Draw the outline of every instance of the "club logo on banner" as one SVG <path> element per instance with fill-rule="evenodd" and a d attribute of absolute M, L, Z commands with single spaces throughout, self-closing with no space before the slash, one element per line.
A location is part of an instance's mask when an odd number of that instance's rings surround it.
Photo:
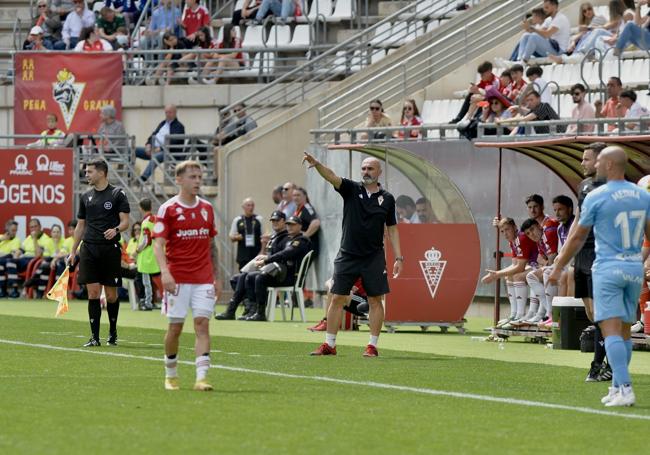
<path fill-rule="evenodd" d="M 434 298 L 446 266 L 447 262 L 445 261 L 441 261 L 441 252 L 432 247 L 431 249 L 425 252 L 424 256 L 425 260 L 423 261 L 419 261 L 422 272 L 432 299 Z"/>
<path fill-rule="evenodd" d="M 122 57 L 117 53 L 64 53 L 50 52 L 44 53 L 31 52 L 16 54 L 15 64 L 16 70 L 14 89 L 14 134 L 30 134 L 37 135 L 46 129 L 46 114 L 55 114 L 58 119 L 57 127 L 65 132 L 95 132 L 99 124 L 99 110 L 108 104 L 115 107 L 118 119 L 121 118 L 122 74 L 123 70 Z M 24 143 L 33 142 L 35 139 L 25 139 Z"/>

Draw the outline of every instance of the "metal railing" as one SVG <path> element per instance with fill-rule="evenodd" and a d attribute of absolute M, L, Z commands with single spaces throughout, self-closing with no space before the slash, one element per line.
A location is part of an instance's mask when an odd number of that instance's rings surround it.
<path fill-rule="evenodd" d="M 242 101 L 249 107 L 249 113 L 259 121 L 276 114 L 287 105 L 296 104 L 327 89 L 327 85 L 322 82 L 332 81 L 356 72 L 386 56 L 386 50 L 394 49 L 414 40 L 444 20 L 456 16 L 457 0 L 428 4 L 413 2 L 373 25 L 362 30 L 356 35 L 333 47 L 300 66 L 278 78 L 258 91 L 224 108 L 221 112 L 229 111 Z M 287 91 L 283 84 L 290 81 L 299 82 L 300 86 L 291 91 Z M 532 3 L 532 0 L 509 0 L 508 4 L 515 2 Z M 429 5 L 428 9 L 423 9 L 422 5 Z"/>
<path fill-rule="evenodd" d="M 526 141 L 562 137 L 589 136 L 634 136 L 650 134 L 650 116 L 639 118 L 606 118 L 578 120 L 574 119 L 522 122 L 515 125 L 508 125 L 493 123 L 479 123 L 477 141 L 488 142 Z M 467 140 L 456 135 L 456 125 L 444 124 L 424 124 L 417 126 L 410 126 L 363 128 L 348 128 L 314 129 L 309 131 L 312 136 L 312 143 L 320 145 L 398 144 L 408 142 L 430 142 Z M 519 127 L 523 129 L 522 134 L 511 135 L 508 131 Z M 548 133 L 535 133 L 535 127 L 547 128 Z M 577 130 L 573 132 L 566 131 L 569 125 L 576 125 Z M 615 126 L 616 130 L 609 131 L 609 125 Z M 417 137 L 412 137 L 411 132 L 417 132 Z M 629 128 L 630 124 L 635 124 L 635 129 Z"/>

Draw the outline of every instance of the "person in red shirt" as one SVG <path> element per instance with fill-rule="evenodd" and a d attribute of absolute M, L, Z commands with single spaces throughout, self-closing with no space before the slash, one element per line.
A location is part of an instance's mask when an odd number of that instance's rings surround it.
<path fill-rule="evenodd" d="M 496 223 L 500 232 L 509 243 L 512 255 L 512 265 L 499 270 L 487 269 L 487 273 L 481 280 L 483 284 L 490 284 L 498 279 L 505 278 L 508 292 L 508 297 L 511 305 L 509 317 L 498 322 L 497 327 L 512 328 L 510 323 L 523 318 L 528 296 L 528 287 L 525 280 L 527 273 L 531 270 L 531 266 L 537 266 L 537 245 L 526 236 L 524 232 L 518 231 L 515 221 L 511 218 L 503 218 Z"/>
<path fill-rule="evenodd" d="M 492 72 L 493 66 L 491 62 L 486 61 L 478 66 L 477 71 L 480 77 L 478 84 L 473 82 L 469 84 L 468 92 L 460 111 L 456 117 L 449 122 L 452 124 L 461 123 L 468 123 L 476 114 L 479 107 L 478 103 L 485 100 L 487 95 L 487 90 L 491 88 L 498 92 L 500 88 L 501 82 L 499 78 Z"/>
<path fill-rule="evenodd" d="M 418 126 L 423 123 L 417 106 L 414 99 L 407 99 L 404 104 L 400 121 L 401 126 Z M 411 138 L 417 138 L 421 136 L 419 130 L 410 130 L 407 135 Z M 398 134 L 398 138 L 405 138 L 405 132 L 401 130 Z"/>
<path fill-rule="evenodd" d="M 611 76 L 606 84 L 608 98 L 603 106 L 602 100 L 595 100 L 594 105 L 596 112 L 596 118 L 616 118 L 620 116 L 624 116 L 628 109 L 623 106 L 621 108 L 617 109 L 620 103 L 619 96 L 623 89 L 622 82 L 619 77 Z M 608 125 L 608 131 L 612 131 L 617 128 L 617 123 L 612 123 Z"/>
<path fill-rule="evenodd" d="M 80 34 L 80 38 L 74 49 L 77 52 L 93 52 L 112 51 L 114 50 L 111 44 L 107 41 L 101 38 L 94 27 L 88 27 L 81 30 Z"/>
<path fill-rule="evenodd" d="M 210 55 L 210 57 L 206 57 L 207 61 L 197 80 L 190 79 L 189 83 L 194 84 L 200 81 L 205 84 L 216 84 L 223 71 L 229 68 L 238 68 L 244 65 L 244 60 L 243 53 L 239 50 L 242 46 L 241 40 L 238 38 L 236 30 L 232 24 L 225 24 L 223 31 L 223 40 L 217 44 L 217 49 L 234 50 L 230 52 L 216 52 Z M 217 66 L 216 70 L 212 69 Z"/>
<path fill-rule="evenodd" d="M 162 284 L 164 289 L 163 304 L 163 312 L 169 318 L 169 325 L 165 340 L 165 390 L 179 390 L 179 384 L 177 370 L 179 339 L 188 310 L 192 310 L 196 340 L 195 344 L 196 360 L 196 379 L 194 390 L 209 391 L 214 389 L 206 380 L 210 364 L 210 350 L 209 321 L 213 313 L 215 302 L 220 292 L 220 285 L 217 279 L 217 250 L 213 238 L 217 235 L 214 210 L 209 202 L 198 197 L 202 181 L 203 170 L 199 162 L 187 160 L 178 164 L 175 170 L 176 180 L 180 193 L 166 202 L 159 209 L 153 231 L 155 256 L 160 267 Z"/>
<path fill-rule="evenodd" d="M 189 40 L 194 41 L 196 32 L 203 27 L 209 26 L 210 22 L 210 15 L 207 9 L 199 4 L 198 0 L 186 0 L 186 7 L 183 13 L 181 24 L 186 36 Z"/>

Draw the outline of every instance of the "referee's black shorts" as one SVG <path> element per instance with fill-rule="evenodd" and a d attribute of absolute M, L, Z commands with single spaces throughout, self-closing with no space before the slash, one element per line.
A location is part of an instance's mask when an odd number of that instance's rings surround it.
<path fill-rule="evenodd" d="M 361 277 L 366 294 L 371 297 L 382 296 L 390 291 L 388 283 L 384 250 L 383 249 L 367 256 L 356 256 L 340 251 L 339 252 L 334 262 L 333 284 L 331 290 L 332 294 L 348 296 L 356 280 Z"/>
<path fill-rule="evenodd" d="M 105 286 L 118 287 L 122 287 L 121 274 L 121 249 L 118 242 L 103 244 L 82 242 L 79 254 L 80 258 L 77 282 L 80 284 L 91 284 L 98 283 Z"/>
<path fill-rule="evenodd" d="M 575 256 L 574 264 L 575 298 L 593 298 L 592 273 L 591 269 L 595 258 L 595 249 L 591 248 L 583 248 Z"/>

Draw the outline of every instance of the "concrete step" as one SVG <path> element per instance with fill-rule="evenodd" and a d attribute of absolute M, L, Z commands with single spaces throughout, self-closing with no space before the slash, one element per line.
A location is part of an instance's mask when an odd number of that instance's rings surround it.
<path fill-rule="evenodd" d="M 22 20 L 31 21 L 31 15 L 29 7 L 21 6 L 8 6 L 3 2 L 0 8 L 0 21 L 10 20 L 14 21 L 17 17 Z"/>
<path fill-rule="evenodd" d="M 411 2 L 407 1 L 381 1 L 378 5 L 378 14 L 381 16 L 387 16 L 394 13 L 407 6 Z"/>

